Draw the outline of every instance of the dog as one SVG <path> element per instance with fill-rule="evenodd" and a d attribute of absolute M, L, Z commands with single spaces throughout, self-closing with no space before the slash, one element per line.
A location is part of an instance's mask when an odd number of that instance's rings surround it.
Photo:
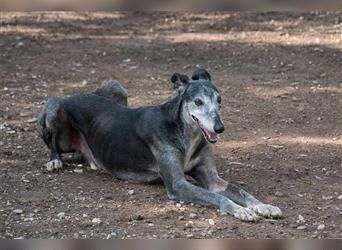
<path fill-rule="evenodd" d="M 51 151 L 50 161 L 46 165 L 48 170 L 60 169 L 63 165 L 61 154 L 72 152 L 76 155 L 84 157 L 92 168 L 100 168 L 108 171 L 118 178 L 131 182 L 153 182 L 161 179 L 165 186 L 167 195 L 171 199 L 208 205 L 218 208 L 222 213 L 231 215 L 243 221 L 257 221 L 261 216 L 271 218 L 282 218 L 282 212 L 278 207 L 263 203 L 241 188 L 220 178 L 215 166 L 212 145 L 218 140 L 218 135 L 224 131 L 224 126 L 220 117 L 221 98 L 220 93 L 214 84 L 209 73 L 204 69 L 196 69 L 191 78 L 185 75 L 177 73 L 172 75 L 171 81 L 177 93 L 175 97 L 163 104 L 145 107 L 133 108 L 127 107 L 127 92 L 119 82 L 113 80 L 105 82 L 94 91 L 75 95 L 66 98 L 50 97 L 38 118 L 38 133 Z M 195 182 L 188 181 L 187 176 L 191 177 Z"/>

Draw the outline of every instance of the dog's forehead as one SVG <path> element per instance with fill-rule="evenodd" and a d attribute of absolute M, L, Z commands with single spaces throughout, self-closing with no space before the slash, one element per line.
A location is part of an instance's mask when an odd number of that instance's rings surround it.
<path fill-rule="evenodd" d="M 211 81 L 199 80 L 195 81 L 190 81 L 189 84 L 188 89 L 187 87 L 186 94 L 190 97 L 195 97 L 199 95 L 207 96 L 211 97 L 215 95 L 215 94 L 219 92 L 217 88 L 215 86 Z"/>

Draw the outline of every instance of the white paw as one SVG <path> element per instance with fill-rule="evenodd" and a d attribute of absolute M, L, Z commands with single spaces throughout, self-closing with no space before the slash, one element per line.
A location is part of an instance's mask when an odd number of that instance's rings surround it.
<path fill-rule="evenodd" d="M 249 206 L 250 209 L 254 211 L 258 214 L 264 217 L 271 218 L 281 218 L 282 216 L 282 212 L 278 207 L 266 204 L 257 204 L 259 205 L 255 205 Z"/>
<path fill-rule="evenodd" d="M 46 165 L 45 165 L 48 171 L 52 171 L 61 169 L 63 166 L 63 165 L 62 161 L 58 160 L 59 159 L 55 159 L 53 160 L 52 160 L 46 163 Z"/>
<path fill-rule="evenodd" d="M 242 208 L 235 209 L 233 213 L 233 215 L 234 217 L 239 219 L 243 221 L 254 222 L 258 221 L 260 219 L 258 215 L 255 212 L 248 208 L 240 207 Z"/>

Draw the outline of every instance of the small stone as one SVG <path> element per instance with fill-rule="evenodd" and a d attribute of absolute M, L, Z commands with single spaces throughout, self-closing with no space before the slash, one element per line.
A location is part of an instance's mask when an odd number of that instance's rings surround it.
<path fill-rule="evenodd" d="M 323 224 L 319 224 L 317 228 L 317 230 L 323 230 L 325 227 L 325 225 Z"/>
<path fill-rule="evenodd" d="M 329 200 L 333 199 L 333 196 L 324 196 L 323 194 L 322 199 L 325 200 Z"/>
<path fill-rule="evenodd" d="M 208 219 L 208 223 L 213 226 L 214 224 L 215 226 L 215 224 L 214 220 L 210 219 Z"/>
<path fill-rule="evenodd" d="M 77 173 L 83 173 L 83 170 L 81 169 L 74 169 L 74 172 Z"/>
<path fill-rule="evenodd" d="M 342 195 L 339 195 L 338 198 L 340 200 L 342 200 Z"/>
<path fill-rule="evenodd" d="M 30 123 L 36 123 L 37 122 L 37 118 L 32 118 L 30 119 L 29 119 L 25 122 Z"/>
<path fill-rule="evenodd" d="M 276 191 L 275 194 L 275 196 L 279 197 L 283 197 L 284 195 L 282 192 L 278 191 Z"/>
<path fill-rule="evenodd" d="M 184 220 L 184 216 L 179 216 L 178 219 L 180 221 Z"/>
<path fill-rule="evenodd" d="M 176 203 L 176 207 L 179 208 L 181 207 L 181 204 L 180 203 Z"/>
<path fill-rule="evenodd" d="M 315 174 L 314 178 L 319 181 L 323 180 L 322 179 L 322 178 L 316 175 Z"/>
<path fill-rule="evenodd" d="M 298 218 L 297 223 L 304 223 L 305 221 L 304 217 L 302 215 L 298 215 Z"/>
<path fill-rule="evenodd" d="M 57 214 L 57 216 L 59 219 L 63 219 L 65 217 L 65 213 L 63 212 L 61 212 Z"/>
<path fill-rule="evenodd" d="M 16 214 L 22 214 L 23 212 L 23 210 L 21 209 L 16 209 L 12 211 Z"/>
<path fill-rule="evenodd" d="M 135 191 L 133 190 L 129 190 L 128 193 L 129 195 L 133 195 Z"/>
<path fill-rule="evenodd" d="M 189 221 L 189 222 L 185 224 L 185 228 L 193 228 L 193 221 Z"/>
<path fill-rule="evenodd" d="M 197 214 L 194 213 L 190 213 L 189 216 L 189 218 L 194 219 L 198 218 L 197 217 Z"/>
<path fill-rule="evenodd" d="M 93 224 L 100 224 L 101 222 L 102 221 L 98 218 L 94 218 L 92 221 Z"/>
<path fill-rule="evenodd" d="M 304 226 L 299 226 L 298 225 L 297 230 L 304 230 L 308 227 Z"/>

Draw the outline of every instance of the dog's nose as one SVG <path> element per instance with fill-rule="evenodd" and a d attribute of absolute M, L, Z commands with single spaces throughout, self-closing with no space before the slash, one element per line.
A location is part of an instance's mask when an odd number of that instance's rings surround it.
<path fill-rule="evenodd" d="M 219 123 L 220 124 L 215 124 L 214 129 L 214 131 L 218 134 L 223 132 L 224 131 L 224 127 L 222 123 L 221 124 Z"/>

